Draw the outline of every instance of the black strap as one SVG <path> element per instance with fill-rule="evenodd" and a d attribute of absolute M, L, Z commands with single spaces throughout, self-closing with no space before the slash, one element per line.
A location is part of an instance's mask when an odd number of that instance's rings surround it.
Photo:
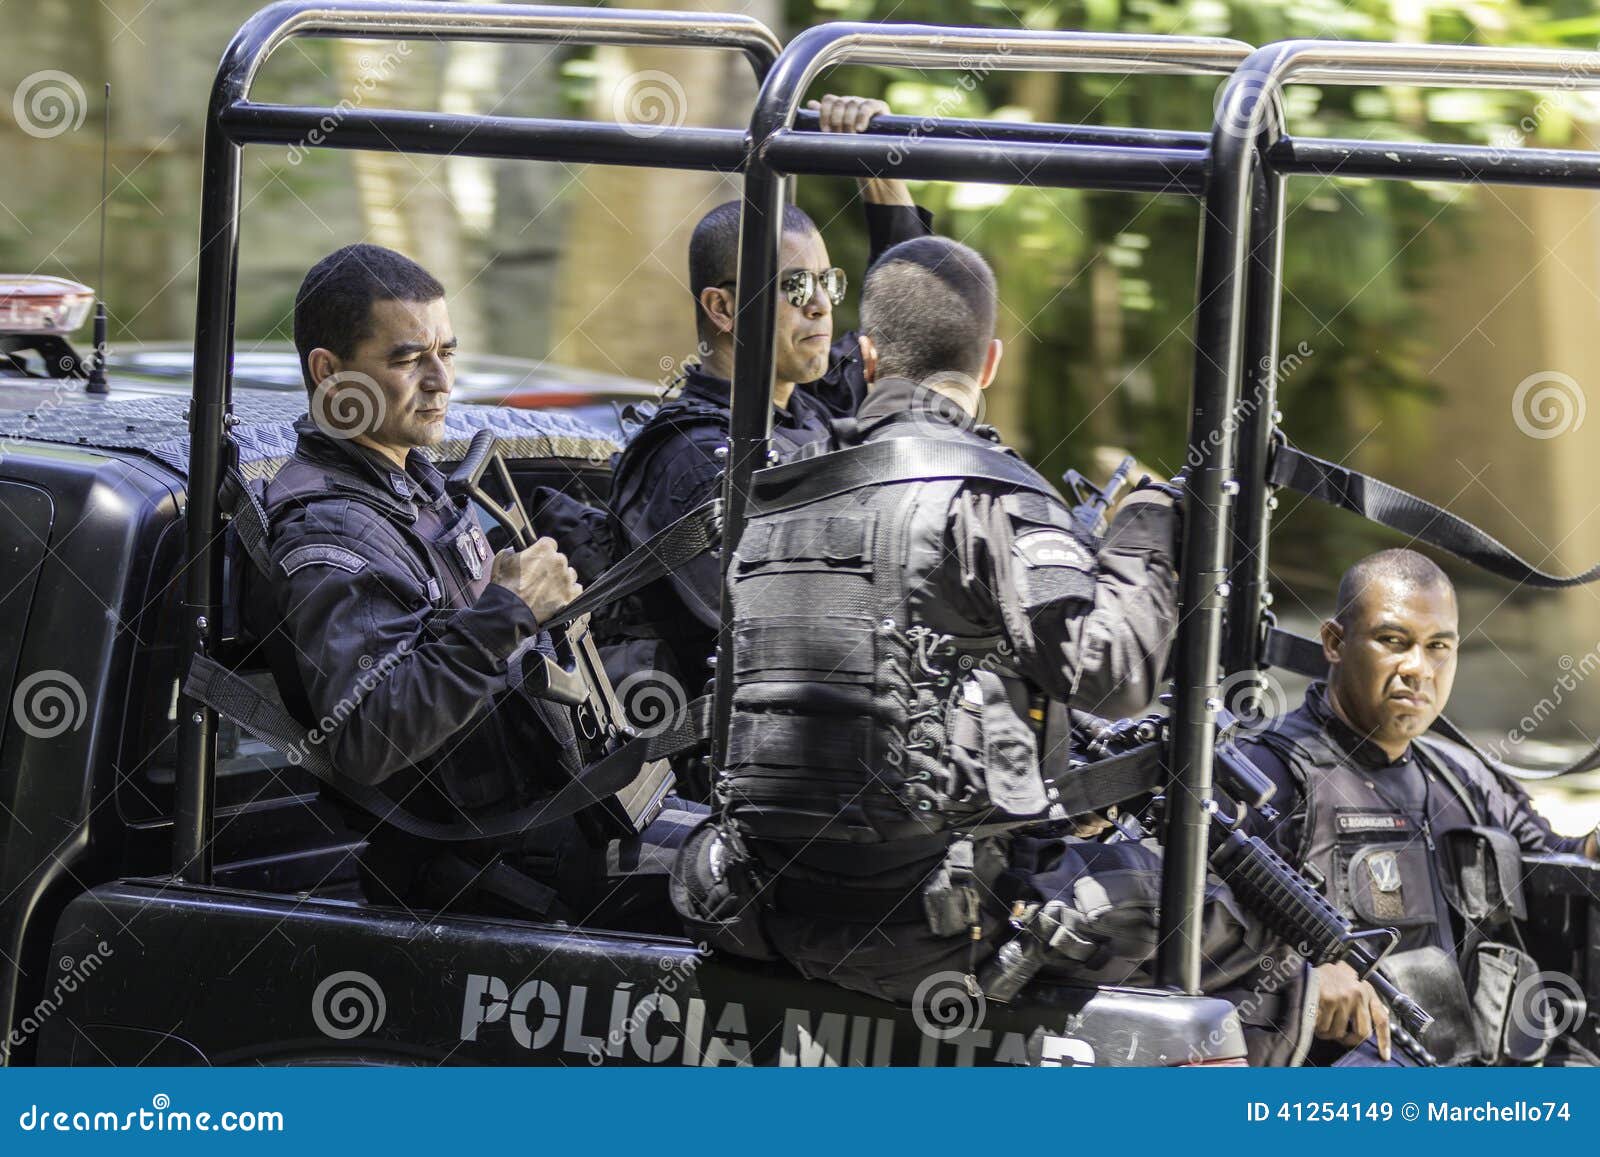
<path fill-rule="evenodd" d="M 1149 742 L 1112 757 L 1087 764 L 1076 764 L 1050 781 L 1058 793 L 1057 801 L 1069 816 L 1103 811 L 1110 806 L 1153 794 L 1162 790 L 1166 777 L 1164 743 Z"/>
<path fill-rule="evenodd" d="M 1535 587 L 1559 589 L 1587 584 L 1600 578 L 1600 563 L 1579 575 L 1561 576 L 1539 570 L 1481 529 L 1432 503 L 1372 477 L 1312 456 L 1281 441 L 1276 447 L 1268 474 L 1268 483 L 1289 488 L 1330 505 L 1347 510 L 1443 550 L 1510 581 Z"/>
<path fill-rule="evenodd" d="M 760 470 L 754 473 L 747 514 L 754 516 L 802 506 L 870 486 L 917 480 L 970 479 L 999 483 L 1015 490 L 1028 490 L 1065 503 L 1058 491 L 1041 475 L 1019 459 L 999 449 L 969 442 L 926 438 L 889 438 Z"/>
<path fill-rule="evenodd" d="M 230 516 L 231 525 L 248 557 L 262 575 L 267 575 L 270 568 L 268 521 L 264 508 L 236 467 L 231 465 L 225 469 L 218 496 L 221 509 Z M 236 456 L 236 448 L 231 452 Z"/>
<path fill-rule="evenodd" d="M 553 629 L 618 600 L 673 572 L 720 542 L 722 501 L 714 499 L 684 515 L 613 565 L 591 583 L 579 597 L 540 626 L 545 629 Z"/>
<path fill-rule="evenodd" d="M 430 841 L 457 842 L 503 839 L 556 823 L 616 794 L 634 781 L 646 764 L 698 745 L 709 731 L 710 699 L 709 695 L 690 703 L 667 730 L 633 740 L 589 766 L 550 795 L 514 811 L 470 822 L 448 824 L 424 819 L 406 811 L 376 787 L 360 784 L 338 773 L 327 755 L 328 735 L 315 744 L 282 706 L 235 673 L 203 655 L 194 657 L 183 690 L 185 695 L 214 709 L 260 741 L 269 744 L 360 807 L 399 830 Z"/>
<path fill-rule="evenodd" d="M 1430 728 L 1448 739 L 1466 748 L 1495 772 L 1520 780 L 1538 781 L 1585 773 L 1600 768 L 1600 743 L 1577 760 L 1563 767 L 1549 770 L 1521 768 L 1496 759 L 1480 748 L 1456 725 L 1441 713 Z M 1320 644 L 1275 627 L 1268 629 L 1264 642 L 1262 660 L 1264 666 L 1275 667 L 1320 680 L 1327 676 L 1327 666 Z"/>
<path fill-rule="evenodd" d="M 1325 679 L 1328 672 L 1328 665 L 1320 643 L 1275 627 L 1269 627 L 1263 641 L 1261 665 L 1289 671 L 1313 679 Z"/>

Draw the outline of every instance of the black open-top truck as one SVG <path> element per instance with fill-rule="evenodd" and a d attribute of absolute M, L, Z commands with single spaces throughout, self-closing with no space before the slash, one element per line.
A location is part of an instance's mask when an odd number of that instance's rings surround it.
<path fill-rule="evenodd" d="M 290 455 L 302 398 L 231 383 L 240 145 L 301 139 L 329 110 L 257 106 L 248 100 L 249 79 L 272 50 L 294 35 L 682 44 L 739 49 L 764 77 L 780 53 L 773 34 L 749 18 L 643 12 L 446 4 L 294 4 L 267 7 L 243 27 L 223 58 L 208 120 L 193 397 L 148 396 L 88 395 L 75 380 L 5 380 L 0 398 L 0 569 L 0 691 L 10 710 L 0 748 L 0 1049 L 9 1064 L 405 1063 L 922 1065 L 1239 1064 L 1244 1054 L 1238 1021 L 1227 1002 L 1165 990 L 1042 988 L 1023 1005 L 977 1009 L 967 992 L 931 993 L 915 1013 L 769 967 L 711 957 L 686 940 L 405 910 L 363 902 L 354 868 L 359 846 L 316 778 L 180 692 L 190 655 L 207 654 L 263 686 L 271 679 L 238 644 L 240 555 L 228 552 L 217 494 L 225 459 L 250 480 L 269 477 Z M 744 133 L 682 128 L 652 139 L 616 125 L 344 109 L 329 145 L 741 170 Z M 562 413 L 454 406 L 440 461 L 459 459 L 476 429 L 492 428 L 520 492 L 551 485 L 592 504 L 605 498 L 610 441 Z"/>
<path fill-rule="evenodd" d="M 13 1064 L 413 1063 L 903 1065 L 1198 1065 L 1243 1063 L 1245 1042 L 1233 1006 L 1198 994 L 1200 893 L 1204 877 L 1226 608 L 1230 673 L 1272 662 L 1264 600 L 1269 453 L 1279 443 L 1271 401 L 1281 175 L 1347 167 L 1364 175 L 1600 182 L 1593 158 L 1517 157 L 1407 143 L 1293 141 L 1266 120 L 1248 45 L 1222 39 L 842 24 L 811 28 L 786 48 L 750 18 L 646 11 L 432 3 L 285 3 L 267 6 L 242 28 L 223 56 L 207 116 L 192 397 L 87 394 L 77 378 L 0 377 L 0 862 L 0 1057 Z M 250 480 L 269 477 L 292 453 L 296 395 L 234 387 L 232 369 L 242 147 L 307 141 L 334 147 L 712 170 L 744 175 L 740 310 L 723 537 L 737 542 L 752 474 L 766 462 L 777 227 L 785 176 L 802 172 L 1122 189 L 1206 199 L 1189 450 L 1199 463 L 1188 481 L 1165 816 L 1160 989 L 1033 986 L 1017 1005 L 986 1003 L 957 986 L 902 1009 L 770 966 L 724 960 L 681 938 L 412 911 L 365 902 L 354 869 L 360 846 L 318 778 L 183 693 L 185 673 L 203 657 L 265 687 L 271 679 L 239 642 L 240 552 L 230 549 L 220 494 L 226 466 Z M 675 45 L 739 50 L 764 82 L 749 130 L 668 127 L 255 104 L 248 87 L 264 59 L 293 36 Z M 843 62 L 933 68 L 1057 69 L 1232 76 L 1213 134 L 880 117 L 866 134 L 824 136 L 798 107 L 820 70 Z M 454 406 L 438 458 L 452 462 L 481 428 L 493 429 L 519 492 L 552 485 L 588 503 L 605 498 L 611 441 L 567 414 Z M 1592 981 L 1596 936 L 1587 864 L 1558 858 L 1528 866 L 1542 960 Z M 1340 71 L 1367 46 L 1323 46 L 1325 61 L 1300 75 L 1333 84 L 1415 76 L 1414 60 Z M 1447 71 L 1451 83 L 1540 79 L 1539 68 L 1497 59 Z M 721 664 L 711 734 L 714 762 L 733 686 Z M 1240 426 L 1241 363 L 1265 398 Z M 1231 539 L 1229 511 L 1243 483 L 1245 516 Z"/>

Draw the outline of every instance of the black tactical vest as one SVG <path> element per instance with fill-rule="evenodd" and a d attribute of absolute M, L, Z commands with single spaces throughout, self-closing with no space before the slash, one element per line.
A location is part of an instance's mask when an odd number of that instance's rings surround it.
<path fill-rule="evenodd" d="M 948 845 L 952 832 L 996 830 L 1019 817 L 1049 810 L 1029 710 L 1033 689 L 1014 671 L 998 605 L 989 623 L 965 621 L 940 596 L 933 573 L 953 549 L 947 541 L 952 503 L 977 490 L 1077 539 L 1070 516 L 1046 482 L 984 439 L 951 430 L 950 442 L 1023 484 L 999 485 L 985 476 L 886 476 L 882 469 L 851 470 L 850 456 L 890 446 L 912 447 L 910 439 L 884 439 L 779 468 L 830 482 L 798 505 L 761 501 L 762 474 L 757 475 L 757 498 L 728 574 L 734 617 L 731 662 L 736 686 L 726 762 L 717 788 L 724 815 L 770 865 L 774 848 L 791 847 L 808 864 L 826 863 L 829 847 L 876 845 L 884 862 L 906 862 Z M 1094 579 L 1085 571 L 1070 598 L 1093 601 Z"/>
<path fill-rule="evenodd" d="M 1311 866 L 1321 877 L 1323 894 L 1361 928 L 1395 927 L 1401 934 L 1400 951 L 1435 945 L 1456 956 L 1447 894 L 1446 863 L 1440 847 L 1446 832 L 1483 823 L 1477 805 L 1465 786 L 1471 774 L 1454 760 L 1445 742 L 1426 739 L 1413 740 L 1416 769 L 1409 773 L 1420 782 L 1420 807 L 1400 807 L 1374 785 L 1374 773 L 1353 767 L 1307 711 L 1296 711 L 1281 718 L 1270 731 L 1254 736 L 1281 757 L 1301 788 L 1305 811 L 1300 848 L 1292 863 Z"/>
<path fill-rule="evenodd" d="M 414 505 L 399 496 L 414 491 L 419 483 L 399 470 L 391 471 L 391 491 L 334 464 L 295 457 L 266 485 L 263 500 L 270 535 L 288 510 L 328 501 L 356 501 L 370 508 L 398 532 L 407 549 L 377 540 L 364 545 L 383 548 L 379 569 L 386 573 L 409 573 L 430 599 L 429 605 L 416 608 L 426 630 L 439 630 L 452 614 L 473 605 L 489 582 L 493 553 L 469 502 L 421 493 L 435 515 L 422 522 Z M 448 822 L 482 810 L 493 811 L 521 805 L 537 794 L 528 776 L 516 774 L 528 754 L 505 727 L 477 727 L 448 753 L 425 760 L 420 777 L 449 801 L 433 802 L 428 791 L 416 791 L 418 775 L 402 771 L 386 789 L 419 813 Z M 314 713 L 303 692 L 292 645 L 276 628 L 266 635 L 266 652 L 285 705 L 302 723 L 315 724 Z"/>

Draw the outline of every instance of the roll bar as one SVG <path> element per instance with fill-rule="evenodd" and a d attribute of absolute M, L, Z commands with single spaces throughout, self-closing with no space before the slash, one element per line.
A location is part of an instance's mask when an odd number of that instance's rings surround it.
<path fill-rule="evenodd" d="M 1227 671 L 1255 672 L 1259 667 L 1268 607 L 1266 547 L 1273 501 L 1266 476 L 1281 415 L 1276 412 L 1276 372 L 1282 264 L 1283 183 L 1292 174 L 1345 174 L 1372 178 L 1600 187 L 1600 158 L 1590 152 L 1292 138 L 1277 116 L 1278 96 L 1287 83 L 1388 84 L 1489 88 L 1600 87 L 1600 54 L 1457 46 L 1291 41 L 1263 47 L 1246 60 L 1226 84 L 1211 137 L 1196 330 L 1195 403 L 1188 445 L 1208 458 L 1192 483 L 1179 601 L 1186 609 L 1177 640 L 1173 754 L 1177 775 L 1187 787 L 1167 836 L 1168 884 L 1183 883 L 1196 898 L 1202 885 L 1216 699 L 1222 608 L 1228 604 Z M 1194 974 L 1199 961 L 1188 938 L 1163 939 L 1161 967 L 1165 975 Z M 1230 540 L 1225 498 L 1240 496 L 1239 524 Z M 1164 911 L 1182 910 L 1182 899 L 1164 890 Z M 1241 381 L 1253 389 L 1249 401 L 1241 400 Z"/>
<path fill-rule="evenodd" d="M 1060 32 L 999 31 L 908 25 L 833 24 L 810 29 L 793 40 L 765 80 L 752 119 L 745 173 L 738 274 L 741 296 L 736 327 L 730 441 L 724 493 L 724 568 L 729 566 L 746 522 L 746 500 L 754 472 L 767 463 L 774 357 L 776 296 L 783 196 L 781 174 L 801 172 L 918 175 L 1020 184 L 1032 181 L 1032 173 L 1013 162 L 1018 156 L 1040 166 L 1050 184 L 1194 194 L 1204 170 L 1205 154 L 1181 147 L 1199 141 L 1170 133 L 1155 141 L 1141 130 L 1104 130 L 1085 135 L 1081 130 L 1039 126 L 1040 135 L 1017 134 L 999 149 L 967 125 L 930 141 L 886 134 L 910 118 L 895 118 L 874 134 L 804 138 L 793 130 L 798 105 L 820 70 L 842 63 L 1156 74 L 1229 73 L 1247 58 L 1249 47 L 1233 40 Z M 1163 933 L 1187 938 L 1181 957 L 1197 961 L 1190 971 L 1165 970 L 1163 981 L 1198 992 L 1198 972 L 1201 863 L 1196 877 L 1174 880 L 1169 866 L 1164 893 L 1182 898 L 1186 911 L 1165 910 Z M 733 698 L 731 608 L 724 583 L 714 710 L 714 762 L 724 763 Z"/>
<path fill-rule="evenodd" d="M 201 222 L 186 528 L 187 551 L 181 655 L 211 654 L 220 613 L 221 570 L 219 488 L 223 474 L 230 416 L 242 147 L 248 144 L 302 140 L 328 116 L 339 125 L 320 145 L 462 153 L 466 155 L 545 157 L 647 165 L 663 157 L 681 167 L 738 169 L 741 132 L 664 126 L 647 136 L 617 124 L 261 105 L 249 102 L 249 89 L 263 62 L 284 43 L 294 37 L 395 38 L 413 36 L 450 41 L 727 47 L 744 53 L 759 78 L 767 74 L 781 48 L 772 32 L 753 18 L 731 15 L 494 4 L 325 2 L 285 0 L 260 10 L 241 27 L 224 53 L 211 92 L 203 149 Z M 217 720 L 212 709 L 181 696 L 172 870 L 178 879 L 209 883 Z"/>

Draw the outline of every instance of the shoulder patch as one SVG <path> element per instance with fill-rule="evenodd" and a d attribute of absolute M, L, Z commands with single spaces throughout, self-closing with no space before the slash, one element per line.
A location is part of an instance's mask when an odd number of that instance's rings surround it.
<path fill-rule="evenodd" d="M 358 573 L 367 567 L 367 560 L 357 553 L 341 547 L 322 544 L 314 544 L 296 548 L 285 555 L 279 564 L 287 577 L 308 566 L 317 565 L 333 566 L 351 573 Z"/>
<path fill-rule="evenodd" d="M 1097 564 L 1087 548 L 1070 531 L 1054 528 L 1042 528 L 1025 532 L 1014 539 L 1014 550 L 1031 567 L 1063 566 L 1091 573 Z"/>

